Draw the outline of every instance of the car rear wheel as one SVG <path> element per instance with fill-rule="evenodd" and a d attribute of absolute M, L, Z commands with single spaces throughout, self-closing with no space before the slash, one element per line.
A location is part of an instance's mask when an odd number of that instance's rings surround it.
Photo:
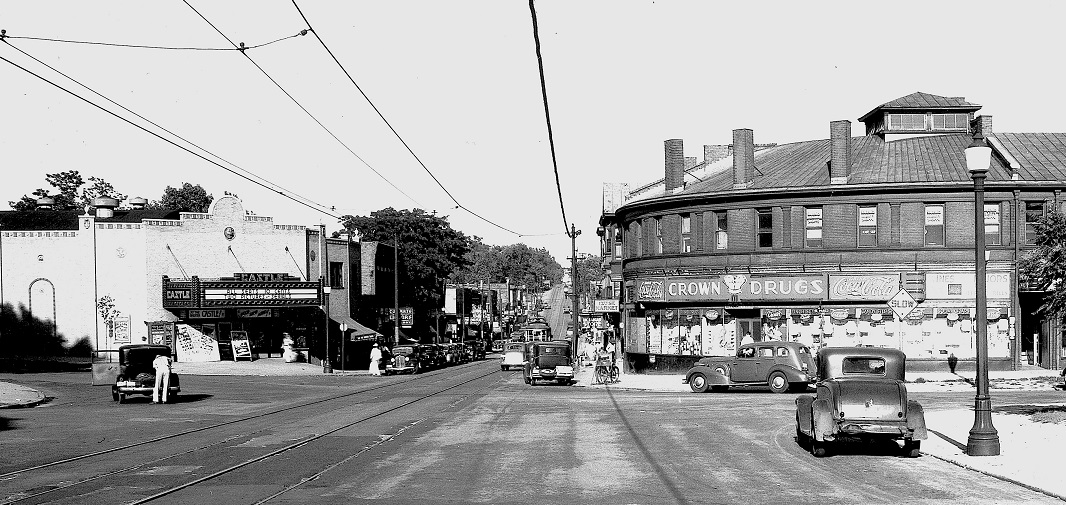
<path fill-rule="evenodd" d="M 906 457 L 915 458 L 920 456 L 920 440 L 905 440 L 903 447 L 903 452 Z"/>
<path fill-rule="evenodd" d="M 708 390 L 709 384 L 706 375 L 700 372 L 696 372 L 689 379 L 689 384 L 692 391 L 696 393 L 704 393 Z"/>
<path fill-rule="evenodd" d="M 789 384 L 785 375 L 781 372 L 773 372 L 768 379 L 768 384 L 772 392 L 777 393 L 786 393 L 789 389 Z"/>
<path fill-rule="evenodd" d="M 126 395 L 122 393 L 117 393 L 117 397 L 116 400 L 117 400 L 119 404 L 124 404 L 126 401 Z"/>
<path fill-rule="evenodd" d="M 810 446 L 810 450 L 813 456 L 818 457 L 822 457 L 826 456 L 827 452 L 826 442 L 817 440 L 811 439 Z"/>

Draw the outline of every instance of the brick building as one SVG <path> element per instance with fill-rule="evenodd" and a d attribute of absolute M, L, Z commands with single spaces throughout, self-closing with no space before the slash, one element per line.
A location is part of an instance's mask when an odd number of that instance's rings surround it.
<path fill-rule="evenodd" d="M 681 139 L 665 140 L 665 178 L 617 196 L 619 186 L 612 184 L 600 222 L 601 244 L 607 276 L 603 285 L 620 285 L 621 323 L 628 365 L 635 371 L 685 368 L 701 356 L 731 354 L 746 334 L 753 340 L 776 339 L 802 341 L 816 349 L 825 346 L 858 345 L 901 348 L 912 362 L 938 363 L 953 354 L 964 362 L 975 357 L 974 189 L 963 151 L 980 132 L 994 152 L 985 187 L 984 227 L 987 246 L 988 345 L 991 368 L 1007 368 L 1029 359 L 1048 368 L 1058 368 L 1066 353 L 1057 323 L 1034 313 L 1044 296 L 1019 284 L 1017 262 L 1034 243 L 1033 224 L 1052 209 L 1063 209 L 1066 180 L 1066 133 L 997 133 L 989 116 L 975 116 L 981 106 L 962 99 L 917 92 L 880 105 L 859 118 L 866 135 L 852 136 L 850 120 L 829 122 L 829 138 L 784 144 L 755 145 L 753 129 L 734 129 L 732 145 L 704 147 L 704 162 L 686 161 Z M 887 302 L 896 295 L 913 297 L 917 307 L 900 319 Z"/>

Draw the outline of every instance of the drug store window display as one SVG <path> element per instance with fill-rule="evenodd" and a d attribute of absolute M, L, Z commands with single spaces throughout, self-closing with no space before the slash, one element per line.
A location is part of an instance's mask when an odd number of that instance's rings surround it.
<path fill-rule="evenodd" d="M 829 313 L 822 316 L 822 347 L 850 347 L 861 346 L 861 341 L 858 334 L 858 322 L 852 309 L 836 308 L 838 309 L 829 309 Z"/>
<path fill-rule="evenodd" d="M 672 309 L 650 309 L 645 312 L 647 350 L 647 354 L 706 356 L 717 356 L 732 355 L 736 348 L 736 329 L 734 319 L 719 308 L 696 308 Z"/>

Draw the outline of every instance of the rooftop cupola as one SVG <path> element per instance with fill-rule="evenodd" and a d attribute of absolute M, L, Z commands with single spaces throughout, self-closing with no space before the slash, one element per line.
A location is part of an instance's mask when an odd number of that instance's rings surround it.
<path fill-rule="evenodd" d="M 969 133 L 969 126 L 975 112 L 981 109 L 980 105 L 966 102 L 964 97 L 946 97 L 920 92 L 916 92 L 880 105 L 858 119 L 866 125 L 866 135 L 878 135 L 887 140 L 892 140 L 914 136 L 959 133 Z"/>

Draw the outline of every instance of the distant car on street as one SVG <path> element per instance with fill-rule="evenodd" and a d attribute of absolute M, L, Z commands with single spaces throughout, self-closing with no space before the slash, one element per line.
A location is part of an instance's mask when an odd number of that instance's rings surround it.
<path fill-rule="evenodd" d="M 387 375 L 405 373 L 417 373 L 420 371 L 419 346 L 396 346 L 392 351 L 393 356 L 385 366 L 384 373 Z"/>
<path fill-rule="evenodd" d="M 796 400 L 796 419 L 797 441 L 810 449 L 811 453 L 817 457 L 826 456 L 828 443 L 847 439 L 890 440 L 900 442 L 905 456 L 914 457 L 920 456 L 920 441 L 927 438 L 924 410 L 918 402 L 909 399 L 905 382 L 905 354 L 900 350 L 863 347 L 822 348 L 819 354 L 817 395 L 800 395 Z"/>
<path fill-rule="evenodd" d="M 524 343 L 520 342 L 514 342 L 507 344 L 501 359 L 501 371 L 508 371 L 514 367 L 523 368 L 525 363 Z"/>
<path fill-rule="evenodd" d="M 811 350 L 800 342 L 765 341 L 740 345 L 735 356 L 702 357 L 688 372 L 682 382 L 689 385 L 693 392 L 702 393 L 708 391 L 723 391 L 733 386 L 767 385 L 774 393 L 784 393 L 788 391 L 804 391 L 816 381 L 816 365 Z"/>

